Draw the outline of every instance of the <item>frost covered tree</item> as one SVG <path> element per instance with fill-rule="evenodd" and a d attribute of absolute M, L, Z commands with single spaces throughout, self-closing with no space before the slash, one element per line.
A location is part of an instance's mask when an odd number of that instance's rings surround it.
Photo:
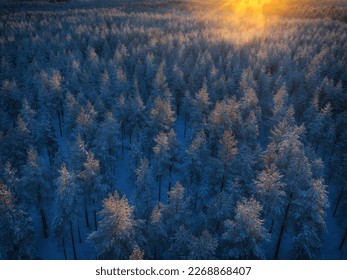
<path fill-rule="evenodd" d="M 169 236 L 176 233 L 177 229 L 182 225 L 187 226 L 190 222 L 190 217 L 191 213 L 188 205 L 188 201 L 185 194 L 185 190 L 183 186 L 180 182 L 176 182 L 175 186 L 168 192 L 168 204 L 164 208 L 163 213 L 166 226 L 166 231 Z"/>
<path fill-rule="evenodd" d="M 97 137 L 95 137 L 93 150 L 96 156 L 100 161 L 100 173 L 105 174 L 104 178 L 105 178 L 108 185 L 112 186 L 115 179 L 112 175 L 115 172 L 117 159 L 117 151 L 120 146 L 120 127 L 118 122 L 113 116 L 112 112 L 107 112 L 102 123 L 98 126 L 97 131 Z"/>
<path fill-rule="evenodd" d="M 50 117 L 46 116 L 45 116 L 42 121 L 42 136 L 43 146 L 45 146 L 47 150 L 48 157 L 51 167 L 53 164 L 55 159 L 58 152 L 59 147 L 57 141 L 55 130 L 52 119 Z"/>
<path fill-rule="evenodd" d="M 316 176 L 312 171 L 314 164 L 307 155 L 307 151 L 304 146 L 301 140 L 304 127 L 298 127 L 295 123 L 292 110 L 289 110 L 284 119 L 272 130 L 272 140 L 265 153 L 264 160 L 266 164 L 275 164 L 282 175 L 283 173 L 283 181 L 286 185 L 285 189 L 287 200 L 282 224 L 275 252 L 275 258 L 278 257 L 283 234 L 287 224 L 296 229 L 294 239 L 298 244 L 294 243 L 295 247 L 303 241 L 304 236 L 302 230 L 308 230 L 317 235 L 314 239 L 320 238 L 324 224 L 324 217 L 327 206 L 326 195 L 326 187 L 321 178 Z M 304 217 L 314 209 L 315 218 L 318 223 Z M 309 206 L 306 196 L 310 195 L 311 205 L 305 212 L 300 211 L 299 208 L 294 206 L 302 205 L 301 210 Z M 312 257 L 317 246 L 317 244 L 311 247 L 312 250 L 307 257 Z"/>
<path fill-rule="evenodd" d="M 262 245 L 270 238 L 264 227 L 263 221 L 260 217 L 262 208 L 260 204 L 253 198 L 247 200 L 243 200 L 237 204 L 235 216 L 233 220 L 225 220 L 225 226 L 226 230 L 222 238 L 227 242 L 228 246 L 226 247 L 225 256 L 232 259 L 260 259 L 264 258 L 264 251 Z"/>
<path fill-rule="evenodd" d="M 158 67 L 157 71 L 153 80 L 152 83 L 151 98 L 156 99 L 162 95 L 169 90 L 165 73 L 164 71 L 166 66 L 165 63 L 166 62 L 161 62 Z"/>
<path fill-rule="evenodd" d="M 21 115 L 19 114 L 16 119 L 16 124 L 14 128 L 9 130 L 6 134 L 2 136 L 2 154 L 5 162 L 8 161 L 12 163 L 14 167 L 18 169 L 25 164 L 27 156 L 27 151 L 33 143 L 32 134 L 27 123 L 23 119 Z"/>
<path fill-rule="evenodd" d="M 169 255 L 174 259 L 187 259 L 190 253 L 190 246 L 192 238 L 192 234 L 188 231 L 184 225 L 180 225 L 179 230 L 173 235 L 171 245 L 168 251 Z"/>
<path fill-rule="evenodd" d="M 108 190 L 108 186 L 101 183 L 101 179 L 100 170 L 100 161 L 93 156 L 95 155 L 91 152 L 87 152 L 86 160 L 83 164 L 83 170 L 77 175 L 82 181 L 84 201 L 86 222 L 87 228 L 89 225 L 88 210 L 88 206 L 91 202 L 93 209 L 93 213 L 95 230 L 97 230 L 97 223 L 96 214 L 98 205 L 97 203 L 103 196 Z"/>
<path fill-rule="evenodd" d="M 173 165 L 175 158 L 176 153 L 177 155 L 177 147 L 176 136 L 175 131 L 171 129 L 168 133 L 160 132 L 154 140 L 156 144 L 153 148 L 154 157 L 153 162 L 153 170 L 157 180 L 158 184 L 158 200 L 161 201 L 162 186 L 162 182 L 165 176 L 169 176 L 169 181 L 168 190 L 170 190 L 171 182 L 171 176 Z"/>
<path fill-rule="evenodd" d="M 195 95 L 192 101 L 192 106 L 193 106 L 191 114 L 192 114 L 192 118 L 193 124 L 194 127 L 199 130 L 201 128 L 206 124 L 209 111 L 211 103 L 209 99 L 209 94 L 207 88 L 206 82 L 205 82 L 200 90 Z"/>
<path fill-rule="evenodd" d="M 155 99 L 153 106 L 150 113 L 150 121 L 151 129 L 152 129 L 154 133 L 160 133 L 158 132 L 162 131 L 166 132 L 169 131 L 175 121 L 174 112 L 171 107 L 171 95 L 166 92 L 163 97 L 159 96 Z"/>
<path fill-rule="evenodd" d="M 139 87 L 137 80 L 136 81 L 135 79 L 133 89 L 134 87 L 134 91 L 129 97 L 129 107 L 130 105 L 129 121 L 128 126 L 130 127 L 129 136 L 130 143 L 132 143 L 133 139 L 134 136 L 136 140 L 138 142 L 142 132 L 145 127 L 145 119 L 146 121 L 145 115 L 145 111 L 146 107 L 145 106 L 142 98 L 140 94 Z"/>
<path fill-rule="evenodd" d="M 273 101 L 274 105 L 272 111 L 272 121 L 271 126 L 280 122 L 286 115 L 288 108 L 288 93 L 285 85 L 283 85 L 276 93 L 273 98 Z"/>
<path fill-rule="evenodd" d="M 81 236 L 79 224 L 78 220 L 79 212 L 80 191 L 76 183 L 75 175 L 69 172 L 65 163 L 63 163 L 59 171 L 59 177 L 55 180 L 55 184 L 57 188 L 56 201 L 56 211 L 52 225 L 54 231 L 57 238 L 63 247 L 65 260 L 67 259 L 66 248 L 66 235 L 70 237 L 73 249 L 74 259 L 77 259 L 75 240 L 74 233 L 74 226 L 77 226 L 80 243 L 81 241 Z"/>
<path fill-rule="evenodd" d="M 64 124 L 63 128 L 65 131 L 70 133 L 76 126 L 76 123 L 77 117 L 81 109 L 78 100 L 76 100 L 76 96 L 74 96 L 71 92 L 67 92 L 66 97 L 66 99 L 64 103 Z"/>
<path fill-rule="evenodd" d="M 256 196 L 261 203 L 263 207 L 264 216 L 265 216 L 267 220 L 271 221 L 270 224 L 269 233 L 272 233 L 272 231 L 274 224 L 278 219 L 284 210 L 284 205 L 286 194 L 284 191 L 285 184 L 283 182 L 283 177 L 278 171 L 275 165 L 267 166 L 266 169 L 258 173 L 257 179 L 255 181 L 255 192 Z"/>
<path fill-rule="evenodd" d="M 223 171 L 220 190 L 223 191 L 225 187 L 226 183 L 233 171 L 233 167 L 235 167 L 235 162 L 238 150 L 237 149 L 237 142 L 233 133 L 230 129 L 224 131 L 222 138 L 219 140 L 220 148 L 218 152 L 218 157 L 221 162 L 221 167 Z"/>
<path fill-rule="evenodd" d="M 4 183 L 0 179 L 0 224 L 1 228 L 0 235 L 0 259 L 14 260 L 23 259 L 32 259 L 36 257 L 35 236 L 32 220 L 28 213 L 22 209 L 17 205 L 13 196 Z"/>
<path fill-rule="evenodd" d="M 81 108 L 77 116 L 76 121 L 76 128 L 77 132 L 87 144 L 91 144 L 92 143 L 93 135 L 95 135 L 96 125 L 96 121 L 97 113 L 94 108 L 94 107 L 89 100 L 86 105 L 86 106 Z"/>
<path fill-rule="evenodd" d="M 100 218 L 98 225 L 98 230 L 93 232 L 89 235 L 88 240 L 92 243 L 96 250 L 96 255 L 98 259 L 128 259 L 130 255 L 131 255 L 136 244 L 136 227 L 137 223 L 134 217 L 134 208 L 128 204 L 126 197 L 120 197 L 117 191 L 112 195 L 110 194 L 103 202 L 103 208 L 98 214 Z"/>
<path fill-rule="evenodd" d="M 307 127 L 309 138 L 311 142 L 314 146 L 317 153 L 318 146 L 322 143 L 326 151 L 329 147 L 333 145 L 335 136 L 335 127 L 332 114 L 332 108 L 330 102 L 322 108 L 320 108 L 319 103 L 318 97 L 314 97 L 309 108 L 306 113 L 307 117 Z"/>
<path fill-rule="evenodd" d="M 136 207 L 135 208 L 135 216 L 145 220 L 147 224 L 150 222 L 150 218 L 154 207 L 154 195 L 153 188 L 156 183 L 153 177 L 152 171 L 149 165 L 149 161 L 145 158 L 140 160 L 140 164 L 136 170 L 136 179 L 135 183 L 136 185 L 136 189 L 134 193 L 134 199 Z"/>
<path fill-rule="evenodd" d="M 175 105 L 176 109 L 176 113 L 179 114 L 181 113 L 183 104 L 183 98 L 186 91 L 186 83 L 184 77 L 184 73 L 180 66 L 179 65 L 175 63 L 172 68 L 172 73 L 170 78 L 168 82 L 169 83 L 169 87 L 173 93 L 174 95 Z"/>
<path fill-rule="evenodd" d="M 327 194 L 327 188 L 322 179 L 311 179 L 307 187 L 299 193 L 298 197 L 293 200 L 293 208 L 296 210 L 292 212 L 291 217 L 293 220 L 295 237 L 293 243 L 294 246 L 293 251 L 295 258 L 300 259 L 315 259 L 317 253 L 321 247 L 322 243 L 322 238 L 321 236 L 325 228 L 325 212 L 329 205 Z"/>
<path fill-rule="evenodd" d="M 21 100 L 20 89 L 19 89 L 16 81 L 14 80 L 4 79 L 2 82 L 1 87 L 2 97 L 0 100 L 1 107 L 8 116 L 9 120 L 13 122 L 14 125 L 16 121 L 16 118 L 18 115 L 20 111 L 21 105 Z"/>
<path fill-rule="evenodd" d="M 231 129 L 235 135 L 237 140 L 239 138 L 241 126 L 241 120 L 240 105 L 235 98 L 227 98 L 223 100 L 216 103 L 213 110 L 211 112 L 208 119 L 208 129 L 211 146 L 212 155 L 216 155 L 217 149 L 217 144 L 219 139 L 221 139 L 225 130 Z"/>
<path fill-rule="evenodd" d="M 186 150 L 185 166 L 184 170 L 185 182 L 188 192 L 191 197 L 195 209 L 196 209 L 201 196 L 204 194 L 204 190 L 202 188 L 202 184 L 206 175 L 206 169 L 205 162 L 207 162 L 209 157 L 209 152 L 207 146 L 207 141 L 205 131 L 201 130 L 193 137 L 192 141 Z"/>
<path fill-rule="evenodd" d="M 214 195 L 208 198 L 207 202 L 204 202 L 205 207 L 207 208 L 205 222 L 204 220 L 205 227 L 208 227 L 214 230 L 215 233 L 221 233 L 223 229 L 223 225 L 225 220 L 233 218 L 234 212 L 234 206 L 240 198 L 240 194 L 237 185 L 229 183 L 230 185 L 225 190 Z"/>
<path fill-rule="evenodd" d="M 22 179 L 17 169 L 13 167 L 11 163 L 10 162 L 6 162 L 3 175 L 4 182 L 8 188 L 8 189 L 16 198 L 19 203 L 22 203 L 23 200 L 25 200 L 25 195 L 22 190 Z"/>
<path fill-rule="evenodd" d="M 129 260 L 143 260 L 144 258 L 145 253 L 137 246 L 135 246 L 129 258 Z"/>
<path fill-rule="evenodd" d="M 39 156 L 34 148 L 30 147 L 27 152 L 27 162 L 23 168 L 23 177 L 22 182 L 25 189 L 25 195 L 26 199 L 36 206 L 39 211 L 40 216 L 44 235 L 45 238 L 48 238 L 48 225 L 46 211 L 46 202 L 49 195 L 49 191 L 50 189 L 48 180 L 46 176 L 46 171 L 41 161 Z"/>
<path fill-rule="evenodd" d="M 163 245 L 169 245 L 164 241 L 168 239 L 167 238 L 166 228 L 164 222 L 164 216 L 163 214 L 164 206 L 163 204 L 159 202 L 154 208 L 152 212 L 151 218 L 151 222 L 148 234 L 149 235 L 149 239 L 147 240 L 151 243 L 150 249 L 152 257 L 156 260 L 157 259 L 161 259 L 165 249 Z"/>
<path fill-rule="evenodd" d="M 190 253 L 188 257 L 188 259 L 197 260 L 211 260 L 216 258 L 216 251 L 218 244 L 218 240 L 210 234 L 208 230 L 203 230 L 201 234 L 198 236 L 193 236 L 189 245 Z"/>

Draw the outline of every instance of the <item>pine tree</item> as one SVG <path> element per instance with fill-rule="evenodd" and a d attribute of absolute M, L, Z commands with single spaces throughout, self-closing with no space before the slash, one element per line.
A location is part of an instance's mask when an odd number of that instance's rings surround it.
<path fill-rule="evenodd" d="M 206 167 L 205 162 L 208 161 L 209 155 L 208 157 L 207 141 L 205 132 L 202 130 L 194 136 L 194 137 L 191 143 L 188 147 L 186 151 L 185 165 L 184 169 L 185 177 L 185 183 L 187 187 L 188 192 L 191 197 L 193 204 L 193 208 L 196 209 L 201 197 L 204 192 L 202 184 L 206 175 Z"/>
<path fill-rule="evenodd" d="M 112 112 L 107 112 L 103 121 L 97 128 L 97 137 L 95 137 L 93 150 L 96 156 L 100 161 L 100 173 L 104 174 L 104 178 L 105 178 L 108 185 L 112 186 L 115 179 L 112 175 L 115 172 L 117 159 L 117 148 L 121 146 L 120 135 L 120 126 L 117 120 L 113 116 Z"/>
<path fill-rule="evenodd" d="M 227 241 L 228 246 L 225 248 L 231 248 L 226 250 L 226 257 L 233 259 L 260 259 L 264 258 L 263 243 L 268 240 L 269 236 L 264 227 L 263 221 L 260 217 L 262 208 L 260 204 L 253 198 L 246 200 L 245 199 L 237 204 L 234 220 L 225 220 L 225 226 L 226 230 L 222 238 Z"/>
<path fill-rule="evenodd" d="M 168 201 L 168 205 L 165 205 L 163 212 L 165 222 L 166 226 L 166 231 L 169 236 L 175 234 L 178 228 L 182 225 L 188 225 L 190 222 L 190 217 L 191 213 L 188 206 L 188 200 L 185 194 L 185 190 L 183 186 L 180 182 L 176 182 L 175 186 L 169 191 L 168 196 L 169 197 Z"/>
<path fill-rule="evenodd" d="M 314 241 L 320 240 L 321 233 L 324 226 L 324 214 L 327 207 L 326 196 L 325 191 L 326 187 L 321 178 L 315 178 L 312 168 L 312 164 L 303 143 L 300 139 L 304 130 L 304 126 L 298 127 L 295 123 L 292 109 L 290 109 L 284 119 L 272 130 L 272 141 L 269 145 L 264 158 L 264 163 L 269 164 L 274 163 L 283 175 L 283 181 L 286 185 L 285 191 L 287 196 L 287 200 L 282 224 L 275 252 L 275 258 L 279 257 L 278 256 L 284 231 L 287 225 L 291 226 L 295 232 L 294 240 L 298 257 L 312 257 L 317 248 L 317 244 L 312 244 L 311 251 L 301 252 L 301 249 L 305 251 L 301 246 L 310 231 Z M 311 214 L 315 211 L 314 218 L 307 219 L 306 215 Z M 307 197 L 310 197 L 311 203 L 307 203 Z M 305 228 L 306 234 L 301 230 Z M 300 210 L 305 208 L 305 213 Z M 317 220 L 321 221 L 318 224 Z"/>
<path fill-rule="evenodd" d="M 222 177 L 220 190 L 223 191 L 225 187 L 226 183 L 233 171 L 234 170 L 232 170 L 235 165 L 235 161 L 237 154 L 238 150 L 237 149 L 237 142 L 233 133 L 230 129 L 224 131 L 222 138 L 219 140 L 220 148 L 218 153 L 218 157 L 221 162 L 223 171 L 223 175 Z"/>
<path fill-rule="evenodd" d="M 208 124 L 209 137 L 212 146 L 211 149 L 214 156 L 216 153 L 216 145 L 219 139 L 221 139 L 225 130 L 231 129 L 235 135 L 237 140 L 240 138 L 241 124 L 241 120 L 240 105 L 234 97 L 229 99 L 225 99 L 221 101 L 216 103 L 214 108 L 209 115 Z"/>
<path fill-rule="evenodd" d="M 167 96 L 163 99 L 161 96 L 157 96 L 155 100 L 152 108 L 150 114 L 151 119 L 150 123 L 152 127 L 151 129 L 152 129 L 154 133 L 159 133 L 157 132 L 162 131 L 166 132 L 169 131 L 175 121 L 174 112 L 171 107 L 171 103 L 170 98 L 171 97 Z"/>
<path fill-rule="evenodd" d="M 165 242 L 167 239 L 166 226 L 165 228 L 163 212 L 164 208 L 163 204 L 159 202 L 154 208 L 152 212 L 151 219 L 151 225 L 148 231 L 149 238 L 148 240 L 152 246 L 151 247 L 151 254 L 155 260 L 163 258 L 162 257 L 162 255 L 165 249 L 164 246 L 169 244 Z"/>
<path fill-rule="evenodd" d="M 144 259 L 144 255 L 145 255 L 143 251 L 137 246 L 135 246 L 129 258 L 129 260 L 142 260 Z"/>
<path fill-rule="evenodd" d="M 89 226 L 88 209 L 88 205 L 92 202 L 93 209 L 94 225 L 96 231 L 97 229 L 97 221 L 96 214 L 98 206 L 98 202 L 104 195 L 108 190 L 108 186 L 101 183 L 101 179 L 100 172 L 100 161 L 94 158 L 94 154 L 91 152 L 87 152 L 87 157 L 85 162 L 84 162 L 82 171 L 78 175 L 79 178 L 81 178 L 83 187 L 84 205 L 85 209 L 86 223 L 87 227 Z"/>
<path fill-rule="evenodd" d="M 171 175 L 173 164 L 177 150 L 176 136 L 175 131 L 171 130 L 167 133 L 161 132 L 156 136 L 155 140 L 154 140 L 156 144 L 153 148 L 154 155 L 153 170 L 156 176 L 156 179 L 158 183 L 158 200 L 161 201 L 162 186 L 162 182 L 165 175 L 169 175 L 169 183 L 168 190 L 170 190 L 171 182 Z"/>
<path fill-rule="evenodd" d="M 57 188 L 56 201 L 56 211 L 54 219 L 52 225 L 55 232 L 56 237 L 63 246 L 64 251 L 66 256 L 66 250 L 65 245 L 66 235 L 70 236 L 72 244 L 74 259 L 77 259 L 76 249 L 75 242 L 74 231 L 73 227 L 77 226 L 80 239 L 79 221 L 78 223 L 79 210 L 78 206 L 79 204 L 81 194 L 75 182 L 75 175 L 68 171 L 65 163 L 63 163 L 59 171 L 59 177 L 55 180 L 55 184 Z"/>
<path fill-rule="evenodd" d="M 27 162 L 23 168 L 23 177 L 22 182 L 25 187 L 26 191 L 25 195 L 28 201 L 33 202 L 38 209 L 40 214 L 44 236 L 46 238 L 48 238 L 48 227 L 46 211 L 46 202 L 48 197 L 49 191 L 49 184 L 47 179 L 45 175 L 45 170 L 36 151 L 33 147 L 30 147 L 27 152 Z"/>
<path fill-rule="evenodd" d="M 135 206 L 136 204 L 135 211 L 135 216 L 145 220 L 147 224 L 147 226 L 150 221 L 152 211 L 154 207 L 154 201 L 153 203 L 154 198 L 153 187 L 156 184 L 152 174 L 152 171 L 149 165 L 149 161 L 145 158 L 142 158 L 139 165 L 136 171 L 136 179 L 135 183 L 136 185 L 136 189 L 134 194 Z"/>
<path fill-rule="evenodd" d="M 329 206 L 327 194 L 327 188 L 322 179 L 311 179 L 307 189 L 301 191 L 298 196 L 293 201 L 293 208 L 296 210 L 292 212 L 291 217 L 293 220 L 293 224 L 295 237 L 293 242 L 294 246 L 293 252 L 295 257 L 298 259 L 315 259 L 321 246 L 322 241 L 321 236 L 325 228 L 325 211 Z"/>
<path fill-rule="evenodd" d="M 179 230 L 173 235 L 171 245 L 168 251 L 169 255 L 174 259 L 181 259 L 183 260 L 188 259 L 190 252 L 190 245 L 192 238 L 192 237 L 191 233 L 187 230 L 186 229 L 184 225 L 180 225 Z"/>
<path fill-rule="evenodd" d="M 207 90 L 207 89 L 206 81 L 200 91 L 196 93 L 194 98 L 192 101 L 193 110 L 192 113 L 192 118 L 193 124 L 196 129 L 202 128 L 206 123 L 211 103 L 209 99 L 209 94 Z"/>
<path fill-rule="evenodd" d="M 283 177 L 278 171 L 275 165 L 267 166 L 266 169 L 258 173 L 257 178 L 255 182 L 255 189 L 256 195 L 261 203 L 263 207 L 264 216 L 271 221 L 269 232 L 271 233 L 273 228 L 274 223 L 280 216 L 284 211 L 284 206 L 286 195 L 284 191 L 285 183 L 283 183 Z"/>
<path fill-rule="evenodd" d="M 88 240 L 92 243 L 96 250 L 97 259 L 128 259 L 130 255 L 131 255 L 136 244 L 136 227 L 137 223 L 133 215 L 134 208 L 128 204 L 127 198 L 119 196 L 118 192 L 116 192 L 112 195 L 110 194 L 103 202 L 103 209 L 99 212 L 100 220 L 98 224 L 98 230 L 93 232 L 89 235 Z"/>
<path fill-rule="evenodd" d="M 215 255 L 218 244 L 218 240 L 209 233 L 208 230 L 203 230 L 205 231 L 202 231 L 201 235 L 197 237 L 194 236 L 191 241 L 189 248 L 190 249 L 190 253 L 188 258 L 194 260 L 210 260 L 215 259 Z"/>
<path fill-rule="evenodd" d="M 25 201 L 25 195 L 21 189 L 22 185 L 22 181 L 20 177 L 20 175 L 17 169 L 13 167 L 11 163 L 10 162 L 6 162 L 4 172 L 3 179 L 4 177 L 4 182 L 8 188 L 11 193 L 15 196 L 18 202 L 21 203 L 24 199 Z"/>
<path fill-rule="evenodd" d="M 0 225 L 1 229 L 0 234 L 0 259 L 14 260 L 23 259 L 32 259 L 36 257 L 35 239 L 34 228 L 33 230 L 32 220 L 26 211 L 22 210 L 16 203 L 12 193 L 7 188 L 5 184 L 0 179 Z"/>
<path fill-rule="evenodd" d="M 318 100 L 314 99 L 312 102 L 312 107 L 309 113 L 311 120 L 308 120 L 308 124 L 307 126 L 309 137 L 311 141 L 315 148 L 316 153 L 317 152 L 318 146 L 322 143 L 324 146 L 325 150 L 334 143 L 335 134 L 335 130 L 334 123 L 332 116 L 332 108 L 329 102 L 324 108 L 319 108 Z"/>

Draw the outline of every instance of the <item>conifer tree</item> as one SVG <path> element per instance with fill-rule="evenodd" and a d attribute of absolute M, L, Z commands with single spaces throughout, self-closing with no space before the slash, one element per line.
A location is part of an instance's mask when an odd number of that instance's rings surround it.
<path fill-rule="evenodd" d="M 1 228 L 0 235 L 0 259 L 13 260 L 28 259 L 32 259 L 36 257 L 35 236 L 32 220 L 28 213 L 20 208 L 16 203 L 12 193 L 7 188 L 5 184 L 0 179 L 0 224 Z"/>
<path fill-rule="evenodd" d="M 96 255 L 98 259 L 128 259 L 130 255 L 131 255 L 136 244 L 136 227 L 137 223 L 133 215 L 134 208 L 128 204 L 126 197 L 120 197 L 117 191 L 112 195 L 110 194 L 103 202 L 103 208 L 99 213 L 100 219 L 98 227 L 98 230 L 93 232 L 89 235 L 88 240 L 92 243 L 96 250 Z"/>
<path fill-rule="evenodd" d="M 260 212 L 262 208 L 260 204 L 253 197 L 249 200 L 243 200 L 237 204 L 234 220 L 227 220 L 225 223 L 226 230 L 222 238 L 227 241 L 228 245 L 226 248 L 226 257 L 233 259 L 260 259 L 264 258 L 263 243 L 268 240 L 269 236 L 264 227 Z"/>

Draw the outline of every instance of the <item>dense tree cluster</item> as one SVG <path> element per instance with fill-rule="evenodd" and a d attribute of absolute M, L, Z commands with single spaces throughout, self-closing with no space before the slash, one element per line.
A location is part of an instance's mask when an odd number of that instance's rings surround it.
<path fill-rule="evenodd" d="M 304 19 L 289 17 L 266 27 L 261 35 L 245 40 L 240 38 L 249 31 L 247 26 L 223 26 L 216 20 L 201 21 L 192 14 L 164 7 L 142 12 L 132 6 L 131 13 L 116 1 L 110 8 L 67 9 L 71 4 L 35 5 L 25 11 L 14 5 L 4 6 L 8 12 L 0 14 L 0 239 L 0 259 L 29 259 L 38 257 L 33 236 L 39 240 L 45 238 L 57 242 L 62 258 L 91 258 L 77 250 L 77 245 L 86 242 L 95 249 L 95 257 L 105 259 L 224 259 L 288 258 L 309 259 L 318 258 L 324 234 L 329 203 L 333 216 L 340 223 L 339 250 L 342 258 L 347 251 L 347 91 L 347 27 L 345 22 L 328 18 Z"/>

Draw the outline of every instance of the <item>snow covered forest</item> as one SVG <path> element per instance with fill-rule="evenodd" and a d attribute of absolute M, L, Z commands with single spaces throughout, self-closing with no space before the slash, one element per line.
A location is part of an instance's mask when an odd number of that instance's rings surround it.
<path fill-rule="evenodd" d="M 347 1 L 287 0 L 286 12 L 262 26 L 226 20 L 226 11 L 217 12 L 204 1 L 175 0 L 37 1 L 4 0 L 0 4 L 0 259 L 347 259 Z"/>

